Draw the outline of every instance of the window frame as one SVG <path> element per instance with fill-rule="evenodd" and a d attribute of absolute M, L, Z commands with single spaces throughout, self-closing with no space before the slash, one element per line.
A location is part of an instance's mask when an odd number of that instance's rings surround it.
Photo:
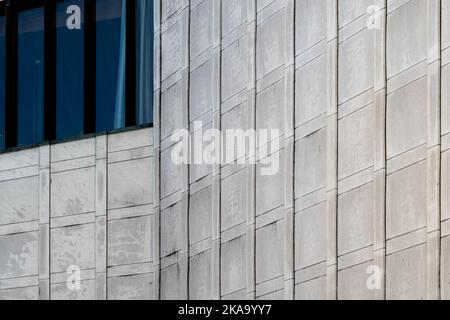
<path fill-rule="evenodd" d="M 4 18 L 5 20 L 5 34 L 4 38 L 5 46 L 5 53 L 4 51 L 5 59 L 5 65 L 0 67 L 1 68 L 5 67 L 4 73 L 5 85 L 4 91 L 5 95 L 3 103 L 4 107 L 4 111 L 3 109 L 4 114 L 3 115 L 2 114 L 4 123 L 3 124 L 3 131 L 4 129 L 3 136 L 4 134 L 3 140 L 3 144 L 4 142 L 3 148 L 7 147 L 6 146 L 6 122 L 7 124 L 6 117 L 6 109 L 7 111 L 6 102 L 6 81 L 7 77 L 6 70 L 6 45 L 7 41 L 6 36 L 6 23 L 5 2 L 3 1 L 1 2 L 0 3 L 0 17 Z M 1 152 L 1 148 L 0 146 L 0 150 Z"/>
<path fill-rule="evenodd" d="M 6 0 L 0 3 L 0 15 L 4 15 L 6 19 L 6 33 L 5 37 L 6 47 L 6 61 L 5 76 L 7 80 L 5 86 L 5 150 L 0 150 L 0 153 L 11 150 L 29 148 L 37 145 L 18 147 L 18 94 L 18 13 L 24 11 L 41 7 L 44 8 L 44 62 L 45 66 L 44 83 L 44 140 L 36 145 L 74 140 L 89 136 L 107 133 L 96 131 L 96 1 L 84 0 L 84 98 L 83 135 L 66 139 L 56 139 L 56 56 L 57 52 L 56 43 L 57 30 L 56 25 L 56 12 L 57 4 L 66 0 Z M 136 10 L 137 6 L 135 0 L 121 0 L 126 2 L 126 60 L 125 89 L 125 127 L 120 129 L 108 130 L 108 132 L 120 132 L 142 127 L 153 127 L 153 122 L 141 125 L 137 124 L 136 76 L 137 72 L 136 49 L 137 42 L 136 31 Z"/>

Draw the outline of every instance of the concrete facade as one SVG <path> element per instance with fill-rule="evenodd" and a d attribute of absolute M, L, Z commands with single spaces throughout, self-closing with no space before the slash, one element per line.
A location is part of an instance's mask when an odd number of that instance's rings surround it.
<path fill-rule="evenodd" d="M 0 298 L 59 299 L 450 299 L 450 95 L 450 0 L 155 0 L 155 127 L 0 155 Z M 187 129 L 193 137 L 200 121 L 205 129 L 279 129 L 279 149 L 270 151 L 280 157 L 280 170 L 274 175 L 262 176 L 259 164 L 175 164 L 171 152 L 179 146 L 170 136 L 177 129 Z M 80 290 L 69 290 L 67 267 L 79 266 L 82 281 Z"/>
<path fill-rule="evenodd" d="M 156 28 L 157 71 L 155 135 L 156 175 L 161 185 L 155 200 L 155 214 L 161 227 L 161 249 L 171 245 L 171 250 L 161 250 L 155 262 L 161 271 L 158 284 L 160 298 L 256 299 L 450 299 L 448 245 L 450 208 L 447 202 L 449 171 L 449 129 L 448 72 L 450 37 L 450 0 L 161 0 L 157 9 Z M 201 121 L 205 129 L 280 129 L 280 141 L 280 171 L 275 176 L 261 176 L 256 165 L 173 166 L 167 161 L 174 146 L 168 136 L 174 129 L 185 128 L 195 135 L 195 121 Z M 166 224 L 179 233 L 176 241 L 165 232 Z"/>
<path fill-rule="evenodd" d="M 82 140 L 9 153 L 0 155 L 0 299 L 119 299 L 152 299 L 154 295 L 154 280 L 152 236 L 154 194 L 153 189 L 154 173 L 153 129 L 149 129 L 99 136 Z M 79 287 L 71 286 L 71 278 L 81 281 Z"/>

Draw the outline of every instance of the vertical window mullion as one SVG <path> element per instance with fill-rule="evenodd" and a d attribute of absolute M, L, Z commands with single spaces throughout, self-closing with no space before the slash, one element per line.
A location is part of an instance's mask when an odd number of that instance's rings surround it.
<path fill-rule="evenodd" d="M 126 101 L 125 105 L 126 111 L 126 126 L 128 127 L 136 125 L 136 0 L 126 0 L 126 59 Z"/>
<path fill-rule="evenodd" d="M 0 152 L 5 148 L 5 107 L 5 87 L 6 77 L 5 70 L 6 62 L 5 57 L 6 59 L 6 43 L 5 39 L 6 25 L 4 7 L 3 1 L 0 5 L 0 100 Z"/>
<path fill-rule="evenodd" d="M 44 57 L 44 61 L 46 68 L 44 84 L 44 99 L 45 103 L 44 108 L 44 140 L 54 140 L 56 137 L 56 116 L 55 118 L 56 110 L 56 5 L 54 1 L 47 0 L 45 4 L 44 50 L 45 48 Z"/>
<path fill-rule="evenodd" d="M 84 58 L 85 66 L 85 70 L 84 74 L 85 78 L 84 83 L 84 130 L 85 134 L 94 133 L 96 130 L 96 5 L 95 1 L 85 0 L 84 4 L 85 10 L 85 47 L 84 51 L 85 59 Z"/>

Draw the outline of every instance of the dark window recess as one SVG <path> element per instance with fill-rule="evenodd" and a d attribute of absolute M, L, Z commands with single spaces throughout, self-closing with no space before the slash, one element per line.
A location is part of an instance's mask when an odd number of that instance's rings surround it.
<path fill-rule="evenodd" d="M 84 115 L 84 11 L 84 0 L 67 0 L 57 4 L 56 11 L 56 138 L 61 139 L 79 136 L 84 133 L 84 127 L 83 123 Z"/>
<path fill-rule="evenodd" d="M 97 0 L 96 3 L 96 131 L 102 131 L 114 129 L 119 129 L 125 127 L 125 93 L 126 39 L 126 0 Z"/>
<path fill-rule="evenodd" d="M 136 89 L 136 121 L 138 125 L 141 125 L 153 122 L 153 46 L 154 36 L 153 32 L 154 24 L 154 12 L 153 1 L 143 0 L 136 0 L 136 47 L 136 81 L 135 85 Z"/>
<path fill-rule="evenodd" d="M 18 17 L 18 94 L 17 98 L 18 104 L 18 146 L 23 146 L 35 144 L 42 142 L 44 138 L 44 43 L 44 8 L 33 9 L 19 12 Z"/>
<path fill-rule="evenodd" d="M 5 17 L 0 15 L 0 150 L 5 148 L 5 104 L 6 100 L 5 93 L 5 53 L 6 55 L 5 48 L 5 26 L 6 28 L 5 21 Z"/>
<path fill-rule="evenodd" d="M 140 125 L 153 124 L 153 0 L 17 0 L 0 3 L 0 149 L 31 146 L 45 141 L 75 138 L 90 133 L 107 131 Z"/>

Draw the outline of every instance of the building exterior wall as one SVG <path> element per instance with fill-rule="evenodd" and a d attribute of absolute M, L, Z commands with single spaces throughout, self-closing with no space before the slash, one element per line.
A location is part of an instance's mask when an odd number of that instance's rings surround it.
<path fill-rule="evenodd" d="M 450 298 L 449 276 L 448 149 L 448 49 L 450 42 L 449 0 L 425 0 L 163 0 L 158 3 L 155 31 L 157 56 L 155 140 L 156 172 L 160 186 L 155 198 L 155 217 L 160 226 L 160 256 L 154 259 L 161 276 L 156 281 L 160 298 L 341 299 L 427 299 Z M 174 129 L 188 129 L 194 136 L 198 120 L 207 129 L 280 129 L 280 171 L 275 176 L 262 176 L 257 165 L 175 165 L 169 161 L 171 152 L 176 146 L 169 136 Z M 372 290 L 371 282 L 378 274 L 381 279 L 379 289 Z M 165 230 L 177 230 L 176 240 Z"/>
<path fill-rule="evenodd" d="M 154 273 L 153 268 L 154 250 L 152 246 L 153 206 L 153 129 L 143 129 L 135 131 L 105 135 L 72 142 L 42 146 L 37 148 L 0 155 L 0 299 L 121 299 L 152 299 L 154 295 Z M 71 280 L 81 279 L 79 288 Z"/>
<path fill-rule="evenodd" d="M 450 121 L 449 78 L 450 46 L 450 0 L 155 0 L 155 128 L 120 133 L 0 155 L 0 298 L 53 299 L 82 298 L 99 299 L 450 299 Z M 192 137 L 203 129 L 279 129 L 279 148 L 270 151 L 281 159 L 276 175 L 261 175 L 261 164 L 175 164 L 172 153 L 181 145 L 170 138 L 173 131 L 186 128 Z M 70 290 L 67 284 L 69 266 L 81 268 L 82 290 Z"/>

